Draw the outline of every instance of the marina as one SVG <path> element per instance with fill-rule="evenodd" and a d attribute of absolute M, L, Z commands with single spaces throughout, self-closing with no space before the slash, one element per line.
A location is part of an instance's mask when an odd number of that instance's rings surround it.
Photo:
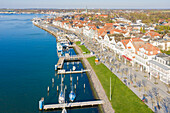
<path fill-rule="evenodd" d="M 84 69 L 79 67 L 80 60 L 86 58 L 91 57 L 96 55 L 92 53 L 88 54 L 80 54 L 76 55 L 71 52 L 70 49 L 73 49 L 71 48 L 76 46 L 76 45 L 71 43 L 69 37 L 68 39 L 67 34 L 63 33 L 63 31 L 59 32 L 59 31 L 56 33 L 52 35 L 55 35 L 57 43 L 56 46 L 57 50 L 57 54 L 59 58 L 58 62 L 55 66 L 55 69 L 57 76 L 61 76 L 61 83 L 60 86 L 61 86 L 60 93 L 58 99 L 58 104 L 43 104 L 46 102 L 41 102 L 41 99 L 39 102 L 39 110 L 43 110 L 58 109 L 63 109 L 62 112 L 67 112 L 67 109 L 65 108 L 70 108 L 74 107 L 78 108 L 86 106 L 94 106 L 102 104 L 104 104 L 104 101 L 100 100 L 87 101 L 83 101 L 77 100 L 76 93 L 77 93 L 76 88 L 77 90 L 78 80 L 78 75 L 77 78 L 77 84 L 74 84 L 73 82 L 74 78 L 71 77 L 72 75 L 77 74 L 81 74 L 81 78 L 82 77 L 82 73 L 85 73 L 91 71 L 88 69 Z M 70 74 L 70 81 L 72 82 L 70 86 L 71 86 L 71 90 L 69 95 L 69 101 L 72 103 L 67 103 L 66 99 L 67 95 L 66 93 L 67 91 L 67 85 L 64 85 L 65 77 L 66 74 Z M 53 32 L 51 30 L 45 29 L 49 26 L 45 26 L 46 28 L 42 28 L 49 32 Z M 71 69 L 68 70 L 68 66 L 71 62 Z M 83 84 L 84 90 L 85 92 L 86 88 L 86 84 Z M 64 69 L 64 64 L 67 64 L 67 69 Z M 73 86 L 74 86 L 75 92 L 74 94 Z M 58 91 L 58 84 L 57 86 L 57 93 Z M 52 78 L 52 80 L 54 84 L 54 80 Z M 49 86 L 48 88 L 48 93 L 49 91 Z M 64 76 L 63 78 L 62 76 L 63 74 Z M 74 101 L 75 99 L 76 97 L 76 101 Z M 78 64 L 77 65 L 77 66 L 74 65 Z"/>

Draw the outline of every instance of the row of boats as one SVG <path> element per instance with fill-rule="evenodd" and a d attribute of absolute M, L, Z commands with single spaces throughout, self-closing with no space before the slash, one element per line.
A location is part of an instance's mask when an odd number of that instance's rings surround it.
<path fill-rule="evenodd" d="M 58 100 L 60 104 L 64 104 L 65 102 L 65 89 L 63 90 L 62 76 L 61 74 L 61 89 Z M 75 100 L 76 96 L 75 92 L 74 94 L 73 82 L 72 80 L 71 91 L 69 95 L 69 100 L 72 102 Z"/>
<path fill-rule="evenodd" d="M 64 55 L 64 51 L 68 50 L 68 46 L 70 45 L 70 41 L 65 37 L 62 37 L 58 36 L 57 39 L 57 52 L 59 57 L 63 55 Z"/>
<path fill-rule="evenodd" d="M 58 36 L 57 39 L 57 53 L 59 57 L 64 55 L 65 51 L 68 50 L 68 46 L 70 45 L 70 42 L 66 37 L 62 36 L 63 37 Z M 60 104 L 64 104 L 65 102 L 65 87 L 63 90 L 62 76 L 61 74 L 61 89 L 58 100 Z M 73 82 L 72 80 L 71 90 L 69 96 L 69 100 L 72 102 L 75 100 L 76 96 L 75 92 L 74 94 Z M 67 113 L 67 110 L 64 108 L 63 107 L 62 113 Z"/>

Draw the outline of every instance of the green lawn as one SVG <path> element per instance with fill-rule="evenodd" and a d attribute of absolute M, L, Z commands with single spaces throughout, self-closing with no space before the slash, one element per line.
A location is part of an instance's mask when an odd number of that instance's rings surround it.
<path fill-rule="evenodd" d="M 110 77 L 112 77 L 111 82 L 112 80 L 112 98 L 111 103 L 113 108 L 116 112 L 117 113 L 152 113 L 152 110 L 145 105 L 130 89 L 119 80 L 116 75 L 115 75 L 103 64 L 102 63 L 98 65 L 95 64 L 95 57 L 92 57 L 88 58 L 89 63 L 90 63 L 98 77 L 108 97 L 111 97 L 109 96 L 110 86 Z"/>
<path fill-rule="evenodd" d="M 161 52 L 166 54 L 169 55 L 170 55 L 170 49 L 169 51 L 161 50 Z"/>
<path fill-rule="evenodd" d="M 78 41 L 74 43 L 76 43 L 76 45 L 80 45 L 81 43 L 82 42 Z"/>
<path fill-rule="evenodd" d="M 81 48 L 82 52 L 86 52 L 83 54 L 87 54 L 91 52 L 83 45 L 79 45 L 82 43 L 79 41 L 77 41 L 76 44 L 77 45 Z"/>

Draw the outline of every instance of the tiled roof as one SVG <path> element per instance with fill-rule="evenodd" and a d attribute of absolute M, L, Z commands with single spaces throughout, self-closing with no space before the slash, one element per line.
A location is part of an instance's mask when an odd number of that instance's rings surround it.
<path fill-rule="evenodd" d="M 154 38 L 156 36 L 160 36 L 160 34 L 156 32 L 152 31 L 149 32 L 144 35 L 147 36 L 151 36 L 149 37 Z"/>
<path fill-rule="evenodd" d="M 108 33 L 107 32 L 104 28 L 100 28 L 99 30 L 98 28 L 98 35 L 100 36 L 104 36 Z"/>
<path fill-rule="evenodd" d="M 114 32 L 118 32 L 121 33 L 122 31 L 123 30 L 116 29 L 112 29 L 110 32 L 110 34 L 114 34 Z"/>
<path fill-rule="evenodd" d="M 139 38 L 132 38 L 130 39 L 126 39 L 121 41 L 125 47 L 126 49 L 127 47 L 126 46 L 130 41 L 132 43 L 135 49 L 135 50 L 137 54 L 137 50 L 138 52 L 140 48 L 143 48 L 148 52 L 144 54 L 149 55 L 155 55 L 159 53 L 157 52 L 161 50 L 160 49 L 156 47 L 149 43 L 146 43 Z"/>
<path fill-rule="evenodd" d="M 126 49 L 127 47 L 125 46 L 129 43 L 130 39 L 124 39 L 126 40 L 121 40 L 121 41 L 123 44 Z"/>
<path fill-rule="evenodd" d="M 113 26 L 113 23 L 105 23 L 105 26 Z"/>

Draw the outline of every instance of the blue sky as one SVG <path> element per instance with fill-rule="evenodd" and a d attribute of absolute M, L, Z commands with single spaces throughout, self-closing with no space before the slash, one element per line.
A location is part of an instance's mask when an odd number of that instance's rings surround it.
<path fill-rule="evenodd" d="M 169 8 L 170 10 L 170 0 L 0 0 L 0 8 L 85 8 L 86 6 L 89 8 L 106 8 L 119 9 L 124 8 L 137 9 L 146 8 L 144 9 L 150 8 L 148 9 L 159 8 L 163 8 L 161 9 Z"/>

